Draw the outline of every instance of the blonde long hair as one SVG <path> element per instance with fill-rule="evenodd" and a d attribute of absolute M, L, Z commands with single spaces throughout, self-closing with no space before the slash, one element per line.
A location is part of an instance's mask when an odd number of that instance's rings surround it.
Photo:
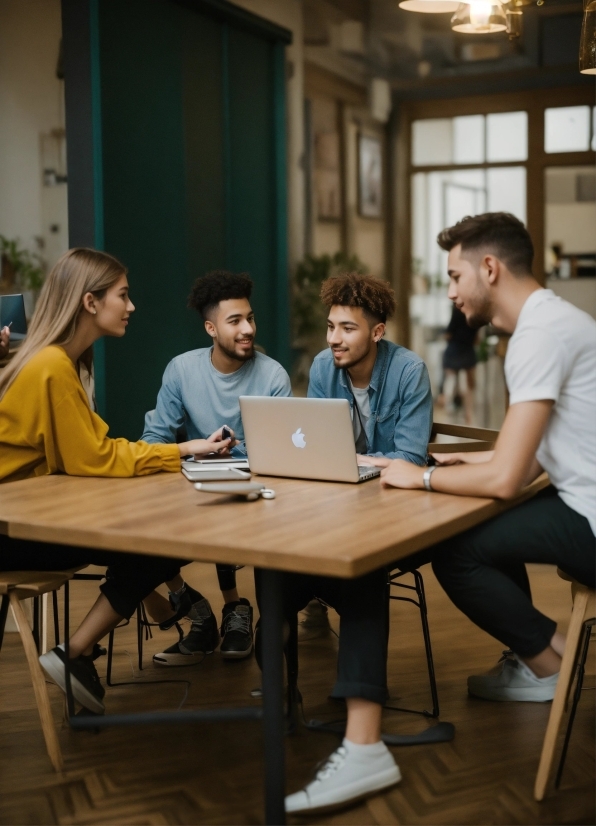
<path fill-rule="evenodd" d="M 29 326 L 28 334 L 18 352 L 8 365 L 0 373 L 0 401 L 27 362 L 47 346 L 68 344 L 74 336 L 80 314 L 83 309 L 82 297 L 89 292 L 100 300 L 108 289 L 123 275 L 127 274 L 127 270 L 122 263 L 107 253 L 87 248 L 73 248 L 61 256 L 47 277 Z M 79 367 L 82 363 L 90 373 L 92 362 L 92 347 L 79 358 Z"/>

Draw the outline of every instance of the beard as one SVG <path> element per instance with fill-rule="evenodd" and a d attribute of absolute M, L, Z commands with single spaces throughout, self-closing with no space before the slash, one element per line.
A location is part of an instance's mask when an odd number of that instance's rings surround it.
<path fill-rule="evenodd" d="M 478 287 L 472 299 L 469 303 L 473 310 L 469 316 L 466 315 L 466 323 L 472 329 L 477 330 L 484 326 L 489 324 L 494 314 L 489 295 L 482 286 L 478 278 Z"/>
<path fill-rule="evenodd" d="M 218 345 L 222 352 L 229 358 L 241 362 L 245 362 L 253 358 L 255 354 L 254 344 L 254 340 L 253 338 L 251 349 L 243 353 L 239 353 L 234 349 L 229 348 L 222 343 L 221 340 L 218 340 Z"/>

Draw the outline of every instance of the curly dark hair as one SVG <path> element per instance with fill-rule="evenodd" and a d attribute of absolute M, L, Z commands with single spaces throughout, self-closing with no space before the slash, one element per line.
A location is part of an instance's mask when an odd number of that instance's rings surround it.
<path fill-rule="evenodd" d="M 393 315 L 396 309 L 396 303 L 394 291 L 387 282 L 370 275 L 365 275 L 354 272 L 347 272 L 330 277 L 323 282 L 320 295 L 323 304 L 329 308 L 335 305 L 354 307 L 361 307 L 366 317 L 376 323 L 384 322 Z"/>
<path fill-rule="evenodd" d="M 196 279 L 188 299 L 188 306 L 200 313 L 203 319 L 208 318 L 221 301 L 245 298 L 250 301 L 253 283 L 247 273 L 238 274 L 223 270 L 216 270 Z"/>
<path fill-rule="evenodd" d="M 504 212 L 497 212 L 465 217 L 453 226 L 445 229 L 437 236 L 437 244 L 448 252 L 460 243 L 462 252 L 485 250 L 492 253 L 506 264 L 511 273 L 517 276 L 531 275 L 534 252 L 531 238 L 524 224 L 512 214 Z"/>

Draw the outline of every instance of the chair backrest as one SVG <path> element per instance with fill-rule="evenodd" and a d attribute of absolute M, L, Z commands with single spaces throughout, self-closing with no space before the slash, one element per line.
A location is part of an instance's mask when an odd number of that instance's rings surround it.
<path fill-rule="evenodd" d="M 428 446 L 428 453 L 442 453 L 465 452 L 493 450 L 499 431 L 495 430 L 443 423 L 433 423 L 431 434 L 431 440 Z M 435 442 L 437 435 L 453 436 L 474 441 L 458 442 Z"/>

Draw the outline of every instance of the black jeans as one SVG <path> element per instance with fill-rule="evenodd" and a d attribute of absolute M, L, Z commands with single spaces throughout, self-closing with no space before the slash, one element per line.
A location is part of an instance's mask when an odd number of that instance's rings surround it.
<path fill-rule="evenodd" d="M 444 542 L 423 553 L 404 560 L 404 568 L 410 563 L 422 564 L 431 557 L 435 574 L 453 603 L 477 625 L 522 657 L 533 657 L 547 648 L 556 629 L 556 623 L 541 613 L 532 605 L 530 588 L 524 563 L 547 563 L 557 566 L 583 584 L 593 588 L 595 584 L 596 540 L 587 519 L 566 505 L 553 488 L 549 488 L 531 500 L 482 524 Z"/>
<path fill-rule="evenodd" d="M 216 567 L 219 586 L 221 591 L 233 590 L 236 586 L 236 566 L 234 565 L 217 563 Z"/>
<path fill-rule="evenodd" d="M 0 534 L 0 570 L 62 570 L 88 564 L 107 566 L 106 581 L 99 586 L 116 613 L 125 618 L 130 618 L 136 609 L 137 605 L 160 584 L 174 578 L 188 561 L 144 555 L 97 550 L 32 541 L 15 539 Z"/>
<path fill-rule="evenodd" d="M 331 696 L 337 698 L 359 697 L 383 705 L 387 699 L 387 649 L 389 624 L 387 571 L 382 569 L 355 579 L 343 579 L 286 573 L 283 578 L 283 602 L 285 615 L 290 622 L 313 598 L 318 597 L 337 611 L 340 616 L 340 632 L 337 677 Z M 255 570 L 258 603 L 261 586 L 259 571 Z"/>

